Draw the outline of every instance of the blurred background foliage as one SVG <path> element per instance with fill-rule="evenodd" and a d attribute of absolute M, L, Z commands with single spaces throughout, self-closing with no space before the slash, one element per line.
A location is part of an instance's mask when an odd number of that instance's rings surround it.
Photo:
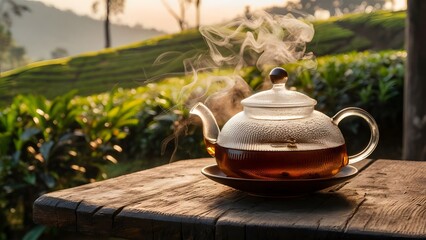
<path fill-rule="evenodd" d="M 53 60 L 35 63 L 4 73 L 0 76 L 0 166 L 0 239 L 34 239 L 42 235 L 54 238 L 57 230 L 36 226 L 32 222 L 32 203 L 44 193 L 104 179 L 181 159 L 207 157 L 199 123 L 188 115 L 189 97 L 182 95 L 180 90 L 192 81 L 191 76 L 183 76 L 182 61 L 208 48 L 197 30 L 186 30 L 181 33 L 163 36 L 127 46 Z M 380 11 L 367 14 L 352 14 L 313 23 L 317 33 L 307 49 L 318 55 L 316 71 L 307 70 L 296 64 L 284 66 L 290 74 L 289 86 L 305 93 L 318 101 L 316 109 L 331 116 L 344 107 L 351 106 L 361 107 L 372 114 L 380 126 L 381 140 L 372 158 L 400 158 L 402 137 L 402 101 L 405 55 L 403 41 L 405 11 L 393 12 Z M 341 125 L 350 153 L 354 153 L 368 142 L 369 131 L 362 121 L 352 119 Z M 246 67 L 239 73 L 253 89 L 260 90 L 267 81 L 267 76 L 256 68 Z M 163 64 L 152 64 L 160 54 L 173 51 Z M 210 75 L 232 73 L 228 68 L 221 73 L 211 72 L 200 74 L 198 78 L 206 78 Z M 7 34 L 0 34 L 0 41 L 8 42 Z M 165 73 L 177 73 L 175 78 Z M 192 86 L 195 90 L 206 86 Z"/>

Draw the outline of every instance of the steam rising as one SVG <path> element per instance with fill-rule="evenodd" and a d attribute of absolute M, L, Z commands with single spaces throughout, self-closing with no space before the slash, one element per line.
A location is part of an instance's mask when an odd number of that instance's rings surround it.
<path fill-rule="evenodd" d="M 182 88 L 181 99 L 186 99 L 186 107 L 192 107 L 197 101 L 204 101 L 216 117 L 219 125 L 223 125 L 226 121 L 238 112 L 242 111 L 241 100 L 252 94 L 252 89 L 238 74 L 243 67 L 250 66 L 255 66 L 265 74 L 274 67 L 290 63 L 294 63 L 302 60 L 304 68 L 316 68 L 316 62 L 313 53 L 305 53 L 306 43 L 311 41 L 314 35 L 314 30 L 312 24 L 295 18 L 291 14 L 273 16 L 261 10 L 248 17 L 241 17 L 224 25 L 208 26 L 203 26 L 199 29 L 209 48 L 208 53 L 198 55 L 184 61 L 185 70 L 188 74 L 192 74 L 192 83 Z M 216 68 L 234 69 L 234 76 L 217 76 L 211 71 Z M 160 56 L 156 62 L 157 65 L 168 61 L 177 53 L 167 53 Z M 182 127 L 175 131 L 175 142 L 179 135 L 186 128 Z M 200 72 L 208 72 L 209 77 L 200 80 L 199 76 Z M 215 93 L 211 95 L 211 89 L 215 89 Z M 171 140 L 170 137 L 165 143 Z"/>
<path fill-rule="evenodd" d="M 238 74 L 241 69 L 247 66 L 255 66 L 260 70 L 265 73 L 274 67 L 303 60 L 305 68 L 312 68 L 317 67 L 313 53 L 305 53 L 306 43 L 311 41 L 314 35 L 314 30 L 312 24 L 295 18 L 290 14 L 273 16 L 263 11 L 258 11 L 247 17 L 240 17 L 224 25 L 202 26 L 199 30 L 208 46 L 209 50 L 207 54 L 199 55 L 184 61 L 185 70 L 193 73 L 193 83 L 183 88 L 182 95 L 190 93 L 191 97 L 186 105 L 191 106 L 199 101 L 205 101 L 206 105 L 213 110 L 217 109 L 216 115 L 219 119 L 219 125 L 225 122 L 236 113 L 242 110 L 241 100 L 251 95 L 252 91 L 248 85 Z M 200 84 L 198 73 L 220 67 L 234 70 L 234 75 L 226 77 L 222 76 L 215 76 L 211 72 L 209 77 L 202 82 L 206 89 L 218 84 L 221 86 L 221 90 L 214 94 L 207 96 L 208 89 L 203 92 L 193 87 Z"/>
<path fill-rule="evenodd" d="M 314 30 L 311 24 L 295 18 L 289 14 L 284 16 L 280 15 L 273 16 L 261 11 L 257 11 L 249 18 L 243 17 L 239 18 L 223 26 L 206 26 L 200 27 L 200 31 L 207 43 L 210 49 L 209 53 L 211 58 L 218 66 L 223 65 L 234 65 L 237 70 L 245 66 L 255 64 L 259 70 L 265 70 L 274 66 L 295 62 L 299 60 L 313 60 L 313 53 L 305 54 L 306 47 L 306 43 L 311 41 L 314 35 Z"/>

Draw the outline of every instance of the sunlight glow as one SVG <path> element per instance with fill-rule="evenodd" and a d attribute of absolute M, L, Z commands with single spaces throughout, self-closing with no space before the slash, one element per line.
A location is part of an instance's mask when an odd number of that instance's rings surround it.
<path fill-rule="evenodd" d="M 129 25 L 141 25 L 148 28 L 154 28 L 168 32 L 175 32 L 179 31 L 178 24 L 168 12 L 160 0 L 151 1 L 131 0 L 126 0 L 124 14 L 113 17 L 113 22 Z M 201 24 L 209 24 L 221 22 L 225 20 L 229 20 L 243 14 L 245 10 L 245 6 L 249 5 L 253 10 L 269 6 L 282 5 L 287 1 L 279 0 L 264 0 L 260 1 L 256 0 L 232 1 L 226 0 L 204 0 L 201 4 Z M 50 6 L 53 6 L 63 10 L 71 10 L 81 15 L 87 15 L 99 19 L 104 18 L 101 13 L 94 14 L 92 8 L 93 0 L 32 0 L 43 2 Z M 195 11 L 194 7 L 189 7 L 187 14 L 187 18 L 192 25 L 195 21 Z M 177 0 L 166 0 L 173 7 L 177 7 Z"/>
<path fill-rule="evenodd" d="M 153 28 L 171 33 L 180 31 L 178 25 L 160 0 L 152 1 L 130 0 L 126 0 L 125 5 L 124 14 L 112 17 L 112 21 L 116 23 L 134 26 L 139 25 L 149 28 Z M 255 0 L 233 1 L 225 0 L 203 0 L 201 3 L 201 24 L 206 25 L 217 23 L 232 19 L 243 14 L 247 5 L 252 11 L 258 9 L 273 6 L 283 6 L 288 0 L 263 0 L 261 1 Z M 95 14 L 92 9 L 93 0 L 31 0 L 34 1 L 39 1 L 63 10 L 70 10 L 80 15 L 86 15 L 98 19 L 103 19 L 103 15 L 100 10 Z M 386 3 L 385 8 L 395 10 L 406 9 L 406 0 L 393 0 Z M 195 9 L 192 5 L 188 10 L 187 14 L 187 18 L 190 24 L 195 25 Z M 165 0 L 173 8 L 177 8 L 178 0 Z M 319 12 L 316 17 L 322 19 L 327 18 L 327 12 Z"/>

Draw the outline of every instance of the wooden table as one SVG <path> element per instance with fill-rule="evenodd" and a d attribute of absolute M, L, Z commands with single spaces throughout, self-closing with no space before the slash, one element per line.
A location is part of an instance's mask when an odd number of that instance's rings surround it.
<path fill-rule="evenodd" d="M 40 224 L 62 228 L 97 236 L 111 236 L 135 239 L 342 239 L 401 239 L 426 239 L 426 162 L 384 160 L 364 161 L 356 166 L 362 171 L 354 178 L 344 183 L 307 196 L 294 198 L 269 198 L 255 197 L 209 180 L 199 172 L 202 167 L 214 163 L 214 159 L 197 159 L 181 161 L 103 181 L 46 194 L 37 199 L 34 204 L 34 221 Z"/>

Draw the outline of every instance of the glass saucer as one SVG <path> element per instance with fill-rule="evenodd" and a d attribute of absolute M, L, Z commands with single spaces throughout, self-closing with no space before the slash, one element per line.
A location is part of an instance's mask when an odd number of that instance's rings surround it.
<path fill-rule="evenodd" d="M 303 179 L 281 179 L 277 180 L 255 179 L 238 178 L 226 176 L 215 164 L 204 167 L 201 171 L 203 175 L 212 180 L 219 183 L 250 194 L 258 196 L 283 197 L 299 196 L 304 195 L 327 188 L 346 181 L 356 176 L 359 171 L 354 166 L 348 165 L 341 169 L 339 173 L 331 177 L 327 178 Z"/>

